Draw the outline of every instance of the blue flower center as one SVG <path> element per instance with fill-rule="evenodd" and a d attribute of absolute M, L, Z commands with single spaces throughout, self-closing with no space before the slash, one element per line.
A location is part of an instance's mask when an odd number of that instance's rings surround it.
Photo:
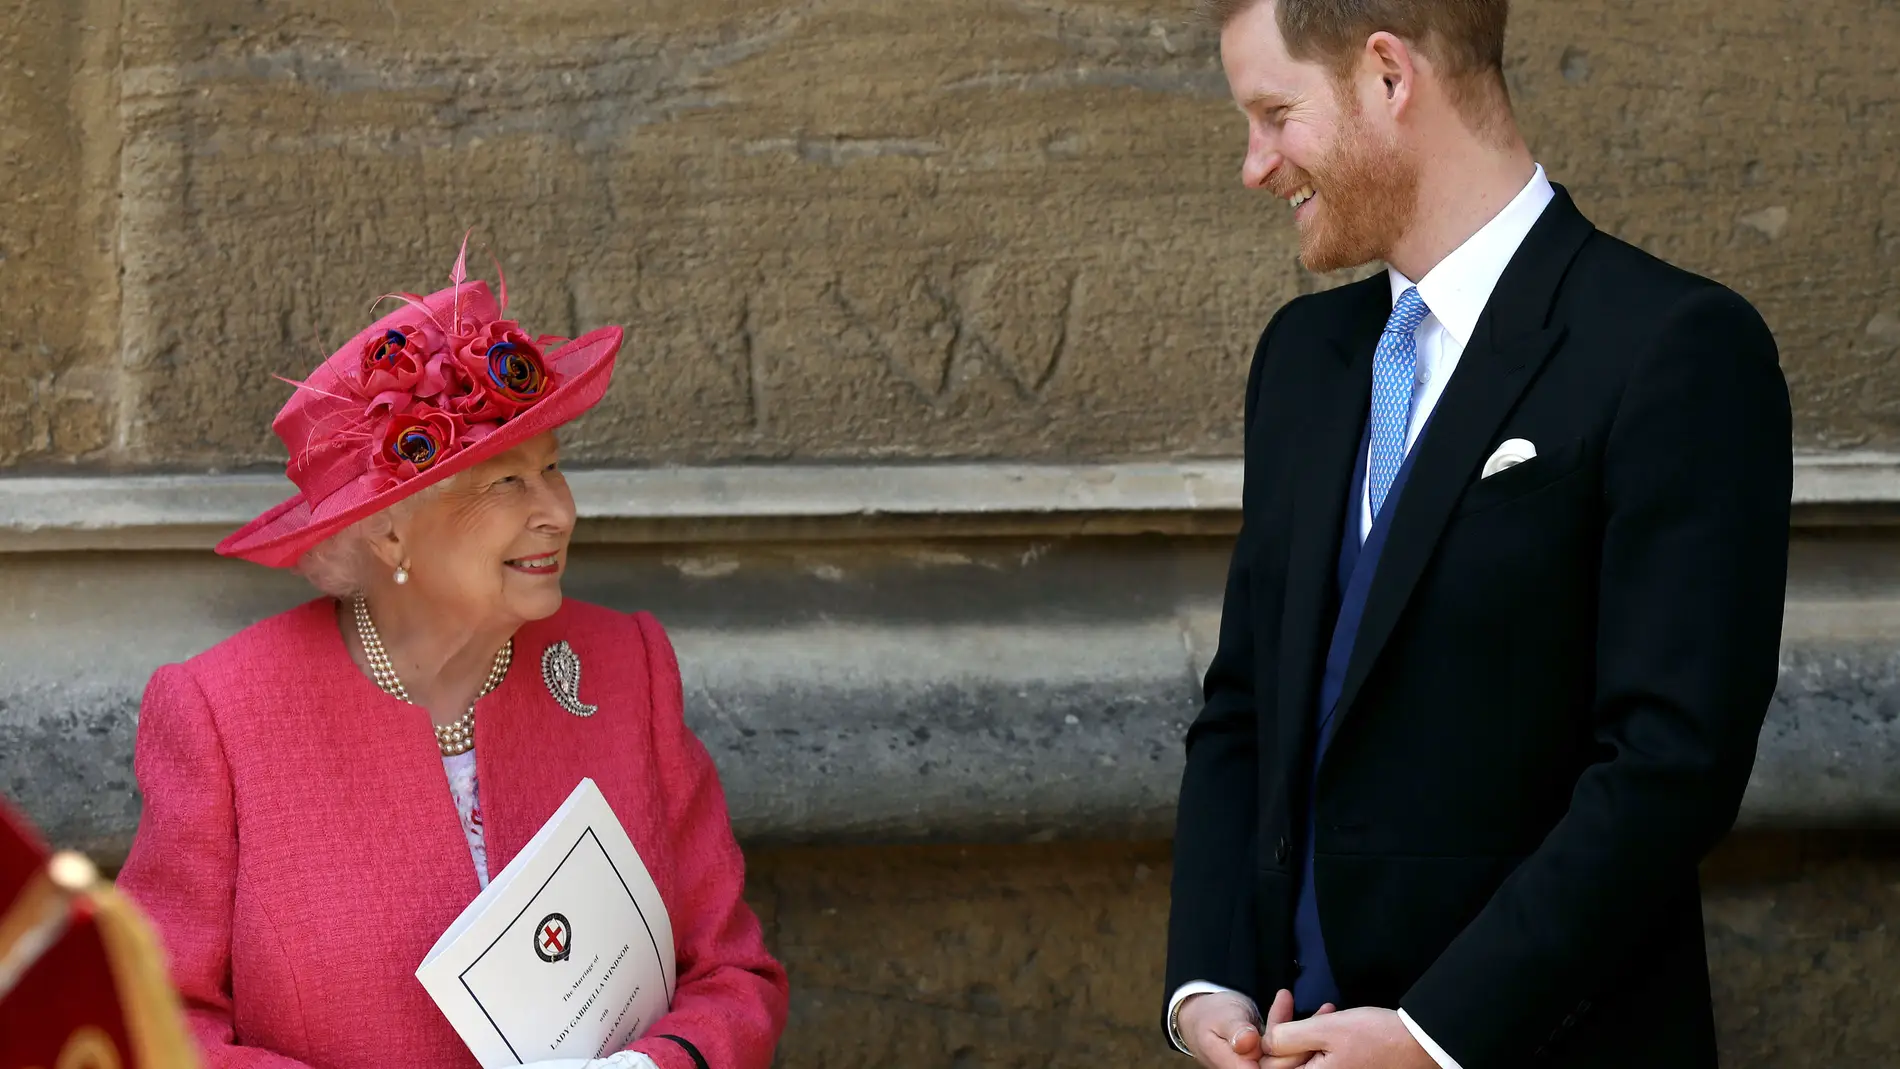
<path fill-rule="evenodd" d="M 394 445 L 395 450 L 401 459 L 421 468 L 431 463 L 437 456 L 440 446 L 426 427 L 411 427 L 400 434 Z"/>
<path fill-rule="evenodd" d="M 503 341 L 490 346 L 486 355 L 487 372 L 492 384 L 509 395 L 523 398 L 537 396 L 544 385 L 544 374 L 538 362 L 521 353 L 514 342 Z"/>
<path fill-rule="evenodd" d="M 371 351 L 370 358 L 372 362 L 380 366 L 392 365 L 399 354 L 406 349 L 406 336 L 399 330 L 392 329 L 387 331 L 381 342 Z"/>

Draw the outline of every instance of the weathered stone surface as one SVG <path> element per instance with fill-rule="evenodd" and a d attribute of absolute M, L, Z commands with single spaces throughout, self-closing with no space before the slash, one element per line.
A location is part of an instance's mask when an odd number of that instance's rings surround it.
<path fill-rule="evenodd" d="M 1714 276 L 1754 301 L 1778 336 L 1795 406 L 1798 440 L 1837 448 L 1900 437 L 1900 242 L 1900 104 L 1889 88 L 1900 78 L 1900 52 L 1865 47 L 1869 41 L 1900 41 L 1900 10 L 1884 0 L 1844 0 L 1817 5 L 1699 2 L 1661 6 L 1626 0 L 1581 5 L 1519 2 L 1507 64 L 1535 152 L 1600 226 L 1674 262 Z"/>
<path fill-rule="evenodd" d="M 1168 847 L 1158 844 L 775 850 L 751 854 L 749 893 L 793 982 L 792 1018 L 777 1062 L 784 1069 L 856 1069 L 896 1065 L 997 1069 L 1171 1064 L 1158 1028 L 1170 872 Z M 1900 860 L 1890 837 L 1844 845 L 1826 836 L 1739 836 L 1725 844 L 1705 868 L 1706 927 L 1723 1066 L 1733 1069 L 1884 1069 L 1900 1061 L 1900 998 L 1892 981 L 1894 944 L 1888 921 L 1900 908 Z"/>
<path fill-rule="evenodd" d="M 751 844 L 1164 838 L 1171 829 L 1186 727 L 1198 710 L 1198 678 L 1212 652 L 1226 542 L 1074 541 L 760 547 L 581 547 L 567 582 L 573 595 L 618 608 L 653 610 L 668 625 L 683 663 L 689 720 L 721 769 L 736 826 Z M 132 721 L 152 668 L 190 656 L 253 621 L 311 596 L 297 577 L 195 554 L 0 554 L 0 791 L 20 801 L 55 841 L 116 854 L 128 844 L 138 810 L 131 793 Z M 1898 583 L 1890 539 L 1819 547 L 1800 541 L 1782 678 L 1741 815 L 1744 826 L 1900 826 L 1899 611 L 1878 593 Z M 1859 601 L 1841 599 L 1835 584 L 1853 579 L 1876 587 Z"/>
<path fill-rule="evenodd" d="M 142 805 L 131 763 L 137 720 L 136 695 L 129 700 L 123 688 L 74 682 L 59 686 L 13 689 L 0 698 L 0 782 L 0 792 L 10 803 L 24 806 L 50 843 L 84 852 L 109 864 L 123 858 L 131 843 L 127 830 L 136 828 Z"/>
<path fill-rule="evenodd" d="M 115 427 L 117 392 L 112 215 L 116 121 L 111 90 L 116 3 L 18 4 L 0 29 L 0 201 L 7 206 L 0 214 L 0 468 L 47 459 L 79 459 L 99 456 L 109 447 Z"/>
<path fill-rule="evenodd" d="M 896 1065 L 973 1069 L 1166 1065 L 1171 1056 L 1157 1029 L 1168 901 L 1169 851 L 1165 844 L 1078 846 L 789 850 L 751 854 L 749 895 L 768 925 L 768 938 L 792 977 L 792 1016 L 776 1062 L 781 1069 L 881 1069 Z"/>
<path fill-rule="evenodd" d="M 1737 1069 L 1803 1066 L 1880 1069 L 1900 1063 L 1900 986 L 1893 981 L 1896 944 L 1891 919 L 1900 914 L 1900 845 L 1891 834 L 1743 837 L 1718 853 L 1705 870 L 1705 921 L 1726 1066 Z"/>
<path fill-rule="evenodd" d="M 1210 126 L 1211 42 L 1130 4 L 1070 9 L 1016 4 L 582 4 L 475 12 L 455 3 L 254 6 L 177 0 L 151 7 L 127 37 L 126 347 L 136 393 L 133 453 L 193 465 L 244 463 L 275 455 L 264 429 L 284 390 L 269 374 L 298 371 L 361 319 L 366 298 L 389 288 L 439 285 L 462 226 L 475 224 L 516 272 L 515 309 L 538 328 L 562 333 L 610 320 L 632 328 L 611 401 L 575 434 L 581 458 L 1106 453 L 1184 450 L 1231 438 L 1235 338 L 1254 315 L 1252 294 L 1294 284 L 1283 258 L 1225 280 L 1157 270 L 1157 258 L 1242 261 L 1249 243 L 1213 222 L 1225 190 L 1196 143 L 1137 144 L 1125 132 Z M 1180 382 L 1186 392 L 1134 413 L 1128 374 L 1142 383 Z M 1148 301 L 1194 313 L 1151 316 Z"/>
<path fill-rule="evenodd" d="M 1230 536 L 1239 529 L 1245 463 L 1236 457 L 1215 459 L 1061 463 L 962 462 L 709 465 L 572 469 L 566 475 L 578 509 L 574 543 L 700 544 L 919 541 L 1151 535 L 1192 538 Z M 0 553 L 207 550 L 293 491 L 280 472 L 93 475 L 0 476 Z M 1797 552 L 1819 540 L 1885 539 L 1900 517 L 1900 453 L 1797 453 L 1794 457 L 1792 540 Z M 1852 554 L 1856 570 L 1840 578 L 1866 582 L 1868 554 Z M 1880 580 L 1900 582 L 1898 566 Z"/>
<path fill-rule="evenodd" d="M 1829 827 L 1886 822 L 1900 816 L 1900 720 L 1900 651 L 1889 644 L 1844 643 L 1790 648 L 1783 652 L 1780 686 L 1767 720 L 1750 784 L 1757 822 L 1787 827 Z"/>
<path fill-rule="evenodd" d="M 761 458 L 1212 455 L 1234 452 L 1248 343 L 1278 301 L 1330 282 L 1299 271 L 1281 212 L 1234 181 L 1243 132 L 1225 97 L 1211 34 L 1190 21 L 1186 0 L 644 1 L 558 0 L 528 8 L 431 0 L 171 0 L 127 6 L 95 0 L 79 5 L 30 4 L 0 39 L 11 169 L 1 192 L 23 207 L 0 225 L 6 351 L 31 356 L 0 388 L 0 465 L 71 461 L 182 468 L 266 463 L 279 456 L 266 424 L 296 376 L 362 322 L 374 294 L 438 285 L 465 226 L 516 270 L 515 309 L 533 326 L 556 333 L 616 320 L 632 331 L 613 395 L 575 434 L 580 458 L 637 462 Z M 1805 445 L 1900 443 L 1900 145 L 1894 144 L 1896 52 L 1861 43 L 1900 38 L 1900 12 L 1886 1 L 1606 3 L 1520 3 L 1509 48 L 1510 77 L 1537 153 L 1601 224 L 1756 299 L 1782 340 Z"/>

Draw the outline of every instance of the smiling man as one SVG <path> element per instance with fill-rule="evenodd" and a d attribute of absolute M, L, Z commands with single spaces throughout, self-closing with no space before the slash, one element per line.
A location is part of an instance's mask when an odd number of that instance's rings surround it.
<path fill-rule="evenodd" d="M 1287 206 L 1306 267 L 1323 272 L 1382 260 L 1383 274 L 1283 305 L 1259 339 L 1246 392 L 1244 511 L 1202 713 L 1189 732 L 1178 819 L 1168 969 L 1168 1029 L 1174 1044 L 1212 1068 L 1712 1066 L 1716 1059 L 1697 865 L 1734 822 L 1776 677 L 1791 487 L 1790 406 L 1772 335 L 1739 296 L 1597 231 L 1534 161 L 1515 125 L 1502 71 L 1506 0 L 1214 0 L 1224 69 L 1249 127 L 1243 181 Z"/>

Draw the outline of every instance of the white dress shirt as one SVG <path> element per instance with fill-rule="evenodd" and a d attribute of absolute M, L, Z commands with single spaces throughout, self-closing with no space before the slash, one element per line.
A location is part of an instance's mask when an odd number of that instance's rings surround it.
<path fill-rule="evenodd" d="M 1555 194 L 1542 165 L 1537 165 L 1529 182 L 1494 218 L 1414 283 L 1392 267 L 1386 269 L 1394 303 L 1414 284 L 1430 313 L 1416 328 L 1417 380 L 1404 446 L 1408 454 L 1442 395 L 1502 273 Z M 1219 985 L 1198 981 L 1184 984 L 1172 994 L 1169 1009 L 1170 1037 L 1177 1049 L 1188 1051 L 1173 1027 L 1174 1013 L 1182 1001 L 1195 994 L 1232 992 Z M 1443 1069 L 1462 1069 L 1456 1060 L 1429 1038 L 1401 1007 L 1397 1014 L 1416 1040 Z M 1368 486 L 1361 489 L 1359 537 L 1363 543 L 1373 525 Z"/>
<path fill-rule="evenodd" d="M 1543 169 L 1538 164 L 1530 181 L 1502 211 L 1415 283 L 1388 265 L 1387 272 L 1394 304 L 1414 284 L 1430 313 L 1416 328 L 1416 387 L 1404 445 L 1408 454 L 1448 384 L 1501 275 L 1555 193 Z M 1363 543 L 1372 525 L 1369 488 L 1362 488 L 1360 537 Z"/>

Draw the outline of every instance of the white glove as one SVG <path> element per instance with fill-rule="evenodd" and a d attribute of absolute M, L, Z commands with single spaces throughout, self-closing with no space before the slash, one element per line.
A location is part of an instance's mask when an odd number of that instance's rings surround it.
<path fill-rule="evenodd" d="M 660 1069 L 646 1054 L 630 1051 L 621 1051 L 602 1059 L 571 1059 L 551 1060 L 531 1063 L 523 1069 Z"/>

